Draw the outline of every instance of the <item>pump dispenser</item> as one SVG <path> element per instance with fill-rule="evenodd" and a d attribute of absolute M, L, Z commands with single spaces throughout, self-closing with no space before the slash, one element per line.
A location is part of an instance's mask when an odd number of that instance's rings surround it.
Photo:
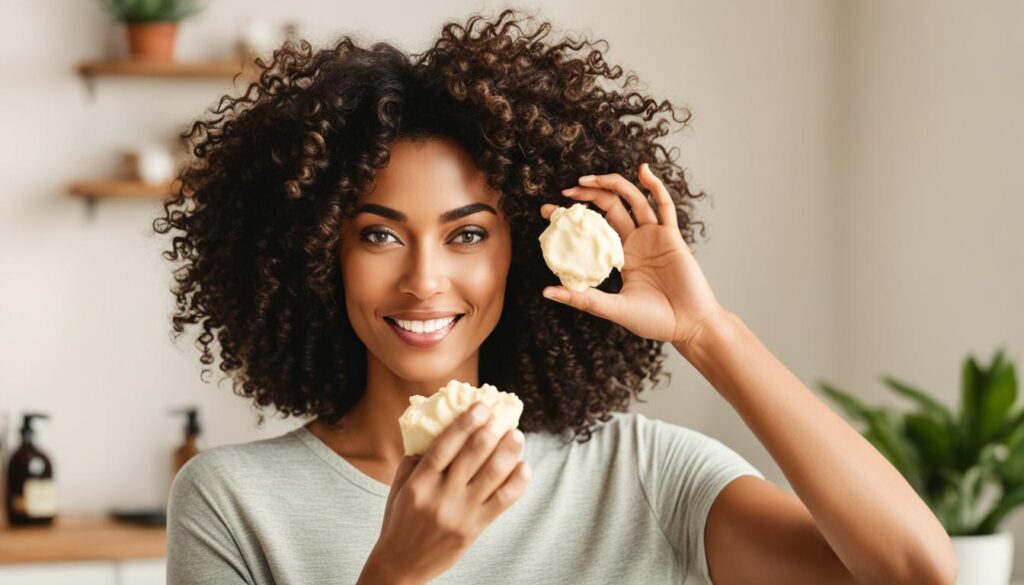
<path fill-rule="evenodd" d="M 53 468 L 49 458 L 34 443 L 34 434 L 33 423 L 34 419 L 50 419 L 48 415 L 40 413 L 24 413 L 21 431 L 21 445 L 12 455 L 8 466 L 6 504 L 9 523 L 13 526 L 48 524 L 52 522 L 57 512 L 57 500 L 56 485 L 53 478 Z"/>
<path fill-rule="evenodd" d="M 201 449 L 199 443 L 199 437 L 201 430 L 198 420 L 198 410 L 195 406 L 171 411 L 171 414 L 183 414 L 187 416 L 184 431 L 184 443 L 179 446 L 174 452 L 172 459 L 172 463 L 171 476 L 172 480 L 189 459 L 198 453 Z"/>

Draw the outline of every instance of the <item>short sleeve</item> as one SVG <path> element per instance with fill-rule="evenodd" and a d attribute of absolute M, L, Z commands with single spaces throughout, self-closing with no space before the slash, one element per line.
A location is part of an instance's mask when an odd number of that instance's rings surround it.
<path fill-rule="evenodd" d="M 167 544 L 167 585 L 178 585 L 206 583 L 232 585 L 252 585 L 253 580 L 223 515 L 216 504 L 219 492 L 215 466 L 210 465 L 209 456 L 213 453 L 199 453 L 179 470 L 172 483 L 168 503 Z"/>
<path fill-rule="evenodd" d="M 654 516 L 674 548 L 679 559 L 687 574 L 698 576 L 705 583 L 712 583 L 706 556 L 704 534 L 707 517 L 715 498 L 728 483 L 743 475 L 754 475 L 764 480 L 764 475 L 740 455 L 719 441 L 695 430 L 636 414 L 633 421 L 640 483 Z"/>

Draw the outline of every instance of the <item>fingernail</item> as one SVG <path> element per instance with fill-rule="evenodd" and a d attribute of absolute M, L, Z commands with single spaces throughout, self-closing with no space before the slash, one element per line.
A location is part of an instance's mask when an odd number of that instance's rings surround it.
<path fill-rule="evenodd" d="M 548 287 L 542 291 L 543 296 L 549 299 L 559 301 L 566 301 L 567 297 L 563 291 L 559 289 Z"/>
<path fill-rule="evenodd" d="M 563 193 L 568 193 L 566 194 L 574 193 L 577 191 L 576 187 L 570 187 L 572 188 L 567 188 L 562 190 Z"/>
<path fill-rule="evenodd" d="M 579 178 L 580 183 L 581 182 L 588 182 L 593 181 L 597 178 L 593 175 L 587 175 Z"/>
<path fill-rule="evenodd" d="M 483 422 L 487 417 L 488 412 L 487 411 L 488 409 L 486 405 L 482 403 L 476 403 L 471 410 L 471 415 L 475 420 L 479 422 Z"/>
<path fill-rule="evenodd" d="M 514 432 L 514 437 L 517 443 L 522 443 L 525 441 L 525 437 L 522 431 L 518 429 L 517 428 Z"/>

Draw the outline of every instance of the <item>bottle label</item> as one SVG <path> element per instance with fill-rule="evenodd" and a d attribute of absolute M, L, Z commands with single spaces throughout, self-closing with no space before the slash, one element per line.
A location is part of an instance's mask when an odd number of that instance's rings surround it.
<path fill-rule="evenodd" d="M 56 484 L 51 478 L 46 479 L 29 479 L 25 481 L 23 493 L 24 515 L 31 517 L 51 517 L 57 514 L 57 497 Z"/>

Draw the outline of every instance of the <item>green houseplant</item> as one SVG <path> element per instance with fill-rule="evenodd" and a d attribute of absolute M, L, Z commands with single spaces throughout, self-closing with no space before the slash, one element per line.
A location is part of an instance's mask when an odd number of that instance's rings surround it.
<path fill-rule="evenodd" d="M 1005 348 L 999 348 L 988 366 L 983 366 L 971 355 L 962 362 L 959 405 L 955 412 L 919 388 L 890 376 L 882 376 L 881 380 L 895 393 L 909 400 L 916 407 L 903 413 L 892 408 L 870 406 L 828 383 L 819 381 L 820 390 L 858 425 L 864 437 L 889 460 L 928 505 L 953 539 L 961 569 L 961 583 L 975 582 L 968 577 L 972 570 L 965 547 L 970 547 L 970 556 L 987 537 L 1001 551 L 977 560 L 977 566 L 987 577 L 976 582 L 1005 583 L 1009 580 L 1010 567 L 999 568 L 999 577 L 992 578 L 993 563 L 1012 563 L 1012 534 L 997 531 L 1008 514 L 1024 502 L 1024 407 L 1017 405 L 1017 380 L 1014 365 L 1004 358 Z"/>
<path fill-rule="evenodd" d="M 114 20 L 125 24 L 132 59 L 169 62 L 174 60 L 174 48 L 179 21 L 200 12 L 205 7 L 192 0 L 99 0 L 100 4 Z"/>

